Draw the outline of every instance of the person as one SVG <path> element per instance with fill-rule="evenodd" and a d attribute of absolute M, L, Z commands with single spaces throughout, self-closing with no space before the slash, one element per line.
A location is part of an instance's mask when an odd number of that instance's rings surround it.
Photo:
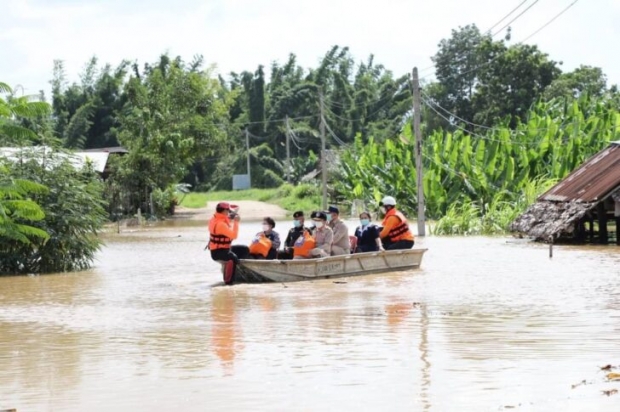
<path fill-rule="evenodd" d="M 384 250 L 379 236 L 380 228 L 374 224 L 371 223 L 371 217 L 369 212 L 365 211 L 359 214 L 360 222 L 360 226 L 357 227 L 355 231 L 355 237 L 357 240 L 355 251 L 355 253 L 359 253 L 380 251 Z"/>
<path fill-rule="evenodd" d="M 414 237 L 409 227 L 407 220 L 403 214 L 396 209 L 396 199 L 391 196 L 387 196 L 382 199 L 381 206 L 382 212 L 385 216 L 382 223 L 383 228 L 379 236 L 386 250 L 407 249 L 411 249 L 414 245 Z"/>
<path fill-rule="evenodd" d="M 333 240 L 331 254 L 332 256 L 350 254 L 350 250 L 351 248 L 348 229 L 345 223 L 339 219 L 339 209 L 334 206 L 330 206 L 326 215 L 329 226 L 333 232 Z"/>
<path fill-rule="evenodd" d="M 303 211 L 296 211 L 293 215 L 293 228 L 290 229 L 285 240 L 283 250 L 278 251 L 277 258 L 282 260 L 293 259 L 294 255 L 294 248 L 297 241 L 306 231 L 311 235 L 310 229 L 305 226 L 305 219 Z"/>
<path fill-rule="evenodd" d="M 238 235 L 240 216 L 235 212 L 230 211 L 237 207 L 226 202 L 221 202 L 216 205 L 216 212 L 210 220 L 208 225 L 210 236 L 207 246 L 214 261 L 225 263 L 224 276 L 224 282 L 231 285 L 234 281 L 236 265 L 239 260 L 247 257 L 249 253 L 248 247 L 243 245 L 238 245 L 232 246 L 232 241 L 236 239 Z M 235 217 L 230 218 L 231 213 Z"/>
<path fill-rule="evenodd" d="M 315 243 L 314 248 L 309 251 L 306 255 L 297 254 L 293 259 L 308 258 L 317 258 L 330 256 L 331 252 L 333 237 L 333 231 L 327 224 L 327 217 L 325 212 L 315 211 L 311 213 L 311 218 L 314 223 L 316 228 L 313 237 Z"/>
<path fill-rule="evenodd" d="M 276 258 L 278 249 L 281 243 L 279 235 L 274 229 L 276 224 L 274 220 L 269 217 L 264 217 L 262 224 L 262 231 L 255 236 L 249 248 L 250 256 L 256 259 L 265 259 L 272 260 Z"/>

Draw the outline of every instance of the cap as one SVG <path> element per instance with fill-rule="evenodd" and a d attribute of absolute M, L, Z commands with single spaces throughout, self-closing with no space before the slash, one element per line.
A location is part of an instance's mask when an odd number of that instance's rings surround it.
<path fill-rule="evenodd" d="M 238 206 L 227 202 L 221 202 L 216 205 L 216 208 L 229 210 L 238 208 Z"/>
<path fill-rule="evenodd" d="M 333 206 L 329 206 L 328 211 L 330 213 L 334 213 L 339 214 L 339 209 L 337 207 Z"/>
<path fill-rule="evenodd" d="M 311 215 L 311 219 L 314 219 L 327 220 L 327 217 L 325 213 L 321 211 L 313 211 Z"/>
<path fill-rule="evenodd" d="M 295 213 L 294 211 L 293 218 L 305 217 L 304 216 L 304 215 L 303 211 L 296 211 Z"/>
<path fill-rule="evenodd" d="M 396 205 L 396 201 L 394 197 L 390 196 L 385 196 L 382 201 L 381 204 L 387 206 L 394 206 Z"/>

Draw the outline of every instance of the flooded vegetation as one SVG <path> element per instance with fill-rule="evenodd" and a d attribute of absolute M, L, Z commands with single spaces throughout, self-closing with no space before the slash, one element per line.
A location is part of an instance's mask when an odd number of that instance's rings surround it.
<path fill-rule="evenodd" d="M 602 410 L 617 405 L 620 384 L 617 380 L 620 300 L 620 249 L 613 247 L 556 247 L 550 260 L 545 246 L 499 237 L 430 237 L 418 240 L 417 246 L 429 248 L 420 269 L 401 273 L 299 283 L 223 286 L 218 266 L 203 251 L 207 228 L 195 222 L 172 222 L 168 225 L 109 235 L 93 269 L 82 273 L 0 278 L 0 409 L 15 408 L 19 411 L 197 410 L 322 410 L 326 409 L 421 410 Z M 255 233 L 260 222 L 243 224 L 243 233 Z"/>

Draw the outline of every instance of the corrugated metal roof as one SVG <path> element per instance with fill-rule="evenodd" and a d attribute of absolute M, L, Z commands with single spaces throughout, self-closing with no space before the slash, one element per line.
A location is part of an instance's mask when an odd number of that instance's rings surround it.
<path fill-rule="evenodd" d="M 0 147 L 0 156 L 11 161 L 16 161 L 25 156 L 39 159 L 43 163 L 48 157 L 52 155 L 62 159 L 66 159 L 76 168 L 80 168 L 86 165 L 87 162 L 91 162 L 94 170 L 101 173 L 104 171 L 110 153 L 104 152 L 91 152 L 87 153 L 83 152 L 69 153 L 58 152 L 51 148 L 46 146 L 31 146 L 22 148 L 8 147 Z"/>
<path fill-rule="evenodd" d="M 620 142 L 612 142 L 610 146 L 596 154 L 551 189 L 539 197 L 539 200 L 554 201 L 564 201 L 597 202 L 604 198 L 620 185 Z"/>

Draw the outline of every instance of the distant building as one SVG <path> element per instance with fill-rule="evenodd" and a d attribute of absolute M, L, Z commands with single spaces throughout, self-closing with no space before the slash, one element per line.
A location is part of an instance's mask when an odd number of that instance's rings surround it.
<path fill-rule="evenodd" d="M 620 141 L 616 141 L 589 159 L 564 179 L 538 198 L 536 203 L 532 205 L 510 225 L 510 230 L 533 238 L 540 241 L 553 241 L 559 239 L 568 239 L 580 242 L 588 241 L 608 244 L 610 236 L 607 223 L 615 221 L 615 242 L 620 245 L 620 171 Z"/>

